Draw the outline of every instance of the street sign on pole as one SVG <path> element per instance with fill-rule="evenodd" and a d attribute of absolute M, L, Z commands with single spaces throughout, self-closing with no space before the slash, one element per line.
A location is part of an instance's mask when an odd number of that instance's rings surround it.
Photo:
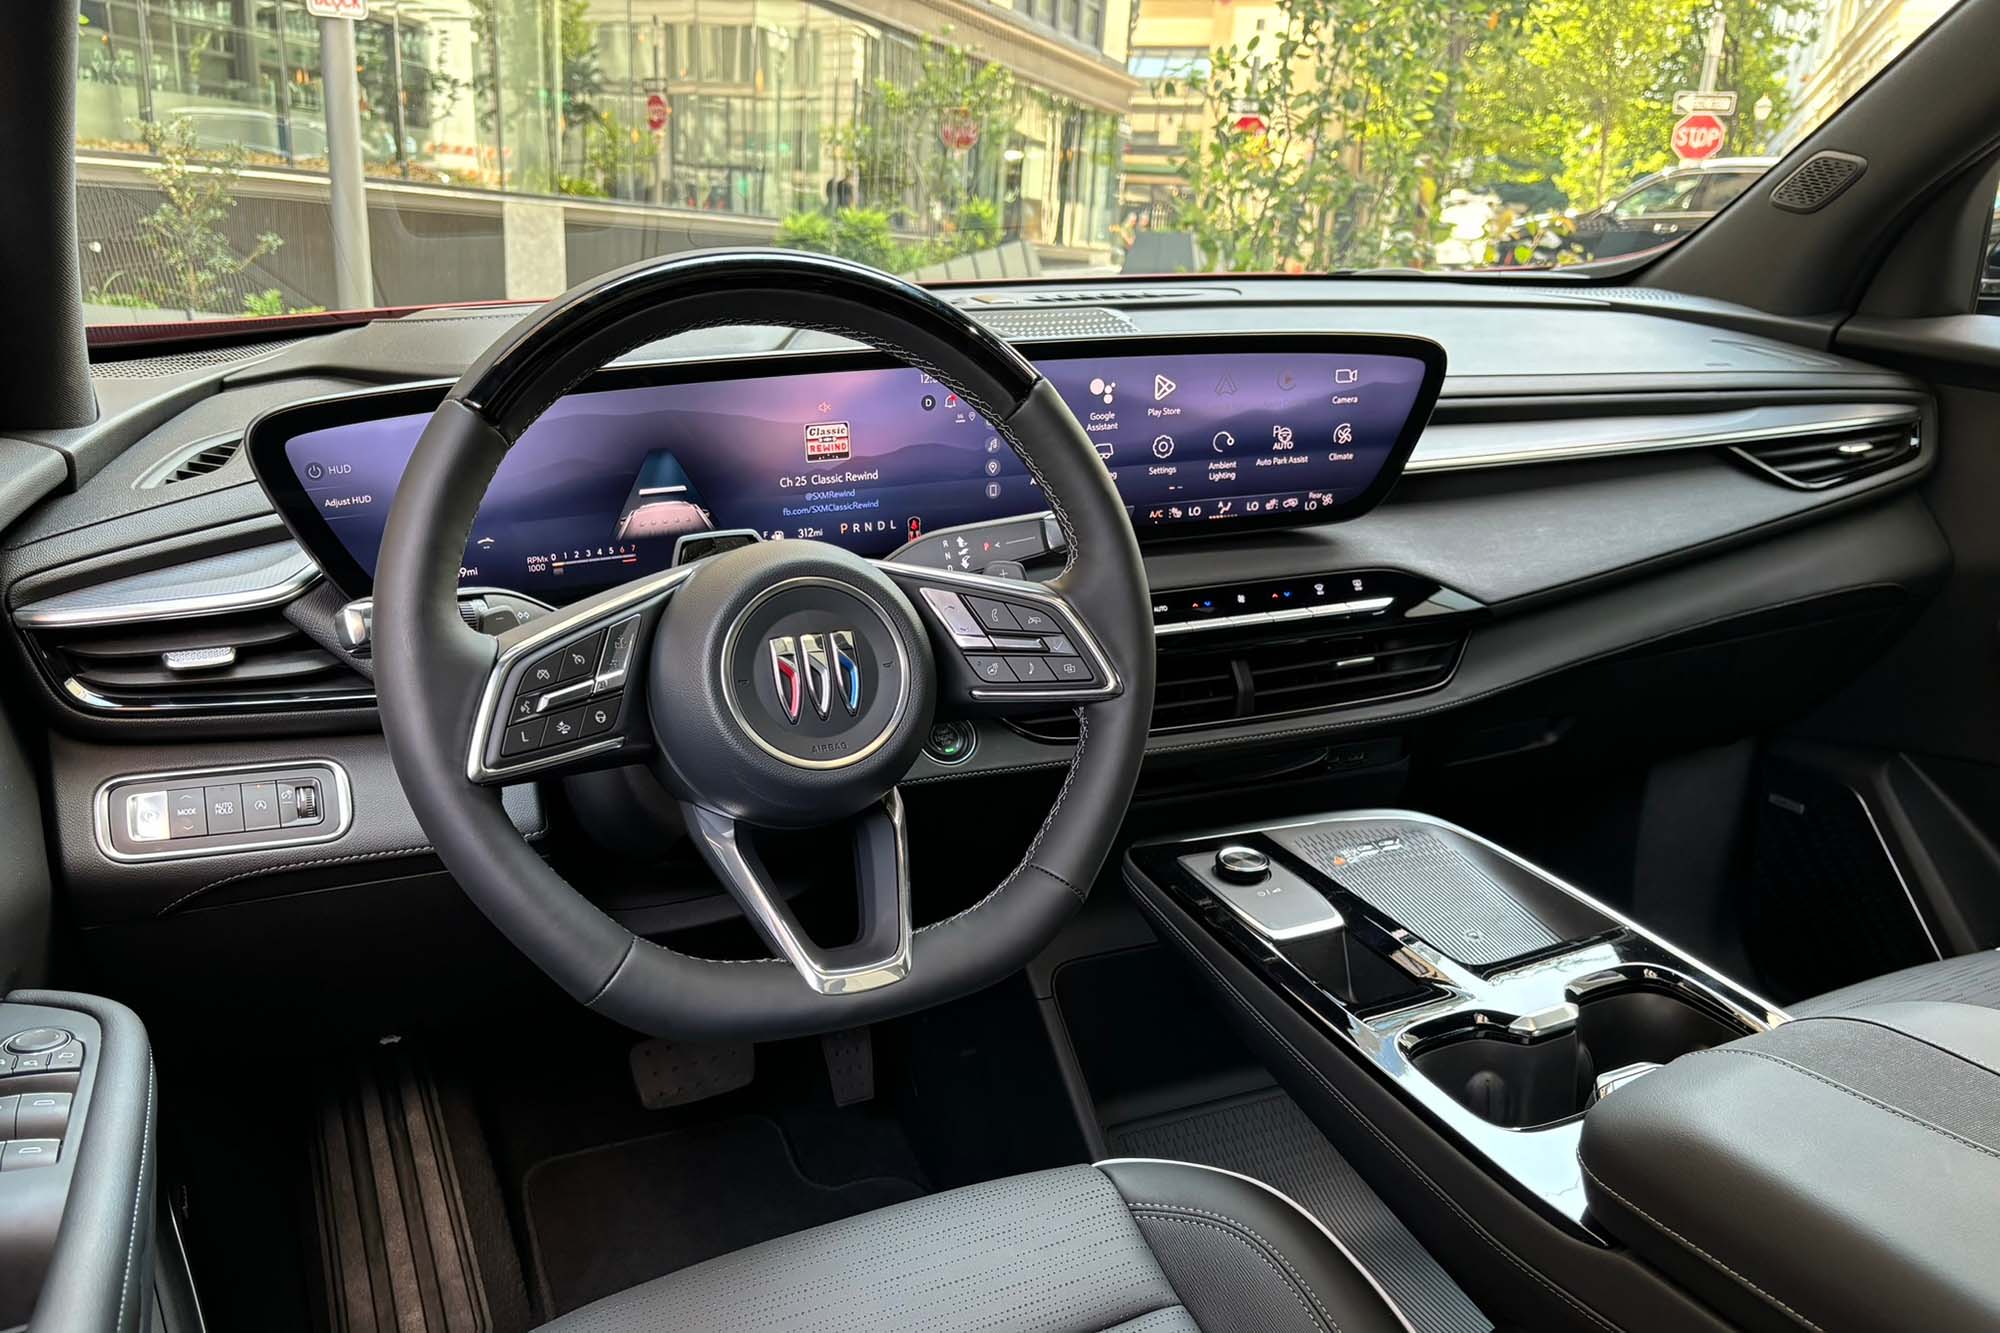
<path fill-rule="evenodd" d="M 366 19 L 368 12 L 368 0 L 306 0 L 306 8 L 309 15 L 316 18 L 344 18 L 356 20 Z"/>
<path fill-rule="evenodd" d="M 1672 110 L 1676 116 L 1686 116 L 1701 113 L 1727 118 L 1735 114 L 1738 104 L 1738 94 L 1733 91 L 1705 91 L 1684 90 L 1675 92 L 1672 101 Z"/>
<path fill-rule="evenodd" d="M 1711 113 L 1696 113 L 1685 116 L 1675 125 L 1670 138 L 1670 146 L 1676 157 L 1684 161 L 1697 161 L 1713 156 L 1721 149 L 1727 131 L 1722 121 Z"/>
<path fill-rule="evenodd" d="M 646 98 L 647 124 L 649 129 L 656 132 L 664 130 L 669 116 L 669 109 L 667 99 L 659 93 L 652 93 Z"/>

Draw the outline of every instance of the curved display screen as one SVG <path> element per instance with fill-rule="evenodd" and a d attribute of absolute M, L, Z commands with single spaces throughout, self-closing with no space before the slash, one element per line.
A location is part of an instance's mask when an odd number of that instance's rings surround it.
<path fill-rule="evenodd" d="M 751 528 L 765 538 L 818 538 L 881 557 L 930 531 L 1047 509 L 1034 478 L 991 424 L 921 369 L 889 364 L 799 372 L 796 359 L 750 378 L 661 380 L 659 371 L 610 372 L 553 405 L 507 454 L 478 512 L 463 559 L 463 583 L 511 588 L 559 604 L 670 564 L 676 539 L 708 531 Z M 1225 351 L 1168 350 L 1034 359 L 1076 413 L 1114 480 L 1142 537 L 1259 523 L 1315 523 L 1348 517 L 1374 504 L 1394 481 L 1436 396 L 1443 353 L 1419 339 L 1330 339 Z M 350 594 L 367 591 L 394 491 L 438 395 L 388 416 L 356 417 L 410 397 L 407 391 L 283 409 L 252 427 L 252 461 L 299 536 Z M 713 367 L 679 366 L 672 374 L 716 373 Z"/>

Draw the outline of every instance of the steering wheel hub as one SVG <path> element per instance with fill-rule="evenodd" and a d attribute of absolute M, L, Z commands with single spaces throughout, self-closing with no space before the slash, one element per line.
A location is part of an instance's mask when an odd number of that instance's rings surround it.
<path fill-rule="evenodd" d="M 803 827 L 853 813 L 879 799 L 914 760 L 930 724 L 935 685 L 929 641 L 915 610 L 893 582 L 866 561 L 830 544 L 794 541 L 755 544 L 703 562 L 675 595 L 674 612 L 655 642 L 647 681 L 662 775 L 683 799 L 760 823 Z"/>

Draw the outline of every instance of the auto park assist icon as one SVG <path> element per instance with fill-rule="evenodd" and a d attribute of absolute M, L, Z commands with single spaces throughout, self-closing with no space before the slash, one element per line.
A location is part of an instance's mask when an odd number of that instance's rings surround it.
<path fill-rule="evenodd" d="M 851 629 L 777 637 L 768 642 L 773 685 L 779 707 L 789 722 L 798 723 L 808 698 L 818 718 L 827 719 L 837 696 L 850 717 L 858 713 L 861 693 L 860 669 L 855 656 L 855 637 Z"/>

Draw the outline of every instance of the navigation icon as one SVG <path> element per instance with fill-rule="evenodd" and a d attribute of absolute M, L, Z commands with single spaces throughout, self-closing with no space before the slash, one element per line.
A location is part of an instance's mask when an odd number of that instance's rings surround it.
<path fill-rule="evenodd" d="M 1237 388 L 1232 376 L 1225 371 L 1217 381 L 1214 392 L 1219 396 L 1232 396 L 1236 394 Z"/>
<path fill-rule="evenodd" d="M 1153 384 L 1153 396 L 1155 401 L 1163 400 L 1175 392 L 1178 386 L 1175 381 L 1163 375 L 1155 373 Z"/>

